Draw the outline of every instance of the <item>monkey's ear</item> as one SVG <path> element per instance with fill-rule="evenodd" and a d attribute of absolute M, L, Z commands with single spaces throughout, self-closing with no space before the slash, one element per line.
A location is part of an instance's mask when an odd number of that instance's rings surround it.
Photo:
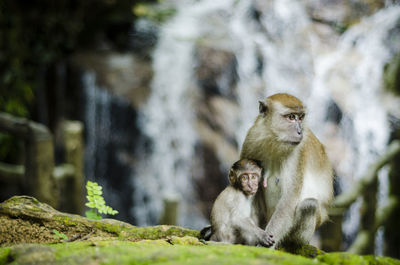
<path fill-rule="evenodd" d="M 259 113 L 264 115 L 265 116 L 268 110 L 267 103 L 266 105 L 263 101 L 259 101 Z"/>
<path fill-rule="evenodd" d="M 229 176 L 228 174 L 229 180 L 231 185 L 234 185 L 236 181 L 236 177 L 235 170 L 231 168 L 229 171 Z"/>

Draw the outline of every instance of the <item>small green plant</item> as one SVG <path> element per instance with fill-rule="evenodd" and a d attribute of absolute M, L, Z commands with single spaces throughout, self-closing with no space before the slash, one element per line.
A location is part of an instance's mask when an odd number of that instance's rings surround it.
<path fill-rule="evenodd" d="M 59 230 L 53 229 L 52 231 L 54 234 L 54 239 L 62 239 L 66 241 L 67 239 L 68 241 L 68 236 L 63 233 L 58 231 Z"/>
<path fill-rule="evenodd" d="M 85 212 L 86 217 L 90 219 L 97 220 L 101 220 L 102 218 L 100 214 L 105 214 L 114 215 L 118 213 L 119 212 L 115 210 L 110 207 L 105 205 L 105 201 L 103 197 L 102 196 L 102 187 L 95 182 L 87 181 L 86 187 L 87 191 L 87 195 L 86 197 L 88 201 L 85 205 L 91 209 Z"/>

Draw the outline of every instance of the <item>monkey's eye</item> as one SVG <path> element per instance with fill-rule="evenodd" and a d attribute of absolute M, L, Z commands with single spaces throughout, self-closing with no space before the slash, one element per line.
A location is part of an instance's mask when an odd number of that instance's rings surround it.
<path fill-rule="evenodd" d="M 298 118 L 299 118 L 300 122 L 301 121 L 304 119 L 305 115 L 303 112 L 302 114 L 300 114 Z"/>
<path fill-rule="evenodd" d="M 291 121 L 295 120 L 296 116 L 295 118 L 295 114 L 289 114 L 285 116 L 287 117 L 286 118 L 290 120 Z"/>
<path fill-rule="evenodd" d="M 254 180 L 258 177 L 254 174 L 252 174 L 251 177 L 252 180 Z"/>
<path fill-rule="evenodd" d="M 246 174 L 242 174 L 244 175 L 241 175 L 240 180 L 242 181 L 246 181 L 248 177 Z"/>

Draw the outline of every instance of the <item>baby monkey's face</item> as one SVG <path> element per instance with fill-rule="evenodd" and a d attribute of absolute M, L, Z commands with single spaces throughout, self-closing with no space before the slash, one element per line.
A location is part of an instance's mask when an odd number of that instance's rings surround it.
<path fill-rule="evenodd" d="M 259 172 L 255 171 L 246 171 L 239 175 L 239 181 L 241 189 L 246 195 L 254 195 L 257 191 L 260 178 L 260 176 Z"/>

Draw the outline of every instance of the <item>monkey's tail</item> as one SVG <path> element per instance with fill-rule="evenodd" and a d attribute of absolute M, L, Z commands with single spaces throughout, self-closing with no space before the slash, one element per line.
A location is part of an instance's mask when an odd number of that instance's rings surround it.
<path fill-rule="evenodd" d="M 201 240 L 202 239 L 206 241 L 209 241 L 212 235 L 212 226 L 210 225 L 205 227 L 200 231 Z"/>

